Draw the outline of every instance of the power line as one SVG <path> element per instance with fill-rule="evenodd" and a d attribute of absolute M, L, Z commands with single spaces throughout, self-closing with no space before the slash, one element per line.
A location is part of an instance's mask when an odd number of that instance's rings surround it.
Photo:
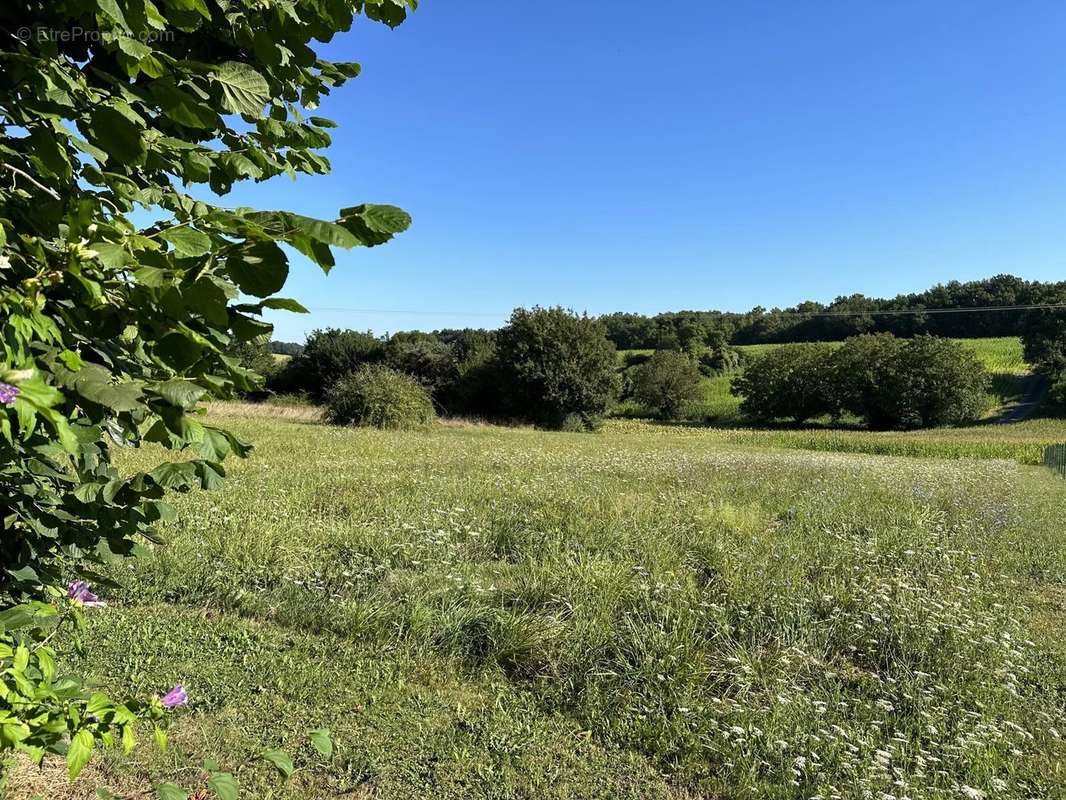
<path fill-rule="evenodd" d="M 1009 305 L 977 307 L 880 310 L 836 311 L 764 311 L 761 316 L 788 317 L 843 317 L 866 316 L 912 316 L 1040 310 L 1066 310 L 1066 303 L 1052 304 Z M 488 318 L 507 318 L 511 312 L 493 312 L 385 309 L 329 307 L 309 307 L 309 311 L 327 313 L 343 313 L 365 315 L 377 314 L 388 315 L 483 317 Z M 743 316 L 752 312 L 715 312 Z"/>

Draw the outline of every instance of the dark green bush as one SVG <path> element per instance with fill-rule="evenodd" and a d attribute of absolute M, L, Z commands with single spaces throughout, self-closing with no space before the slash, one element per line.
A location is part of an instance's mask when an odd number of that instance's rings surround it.
<path fill-rule="evenodd" d="M 642 405 L 668 419 L 677 419 L 685 408 L 699 399 L 701 375 L 693 360 L 685 353 L 674 351 L 657 351 L 646 363 L 636 369 L 633 379 L 633 396 Z"/>
<path fill-rule="evenodd" d="M 892 360 L 883 382 L 884 392 L 883 405 L 888 411 L 891 428 L 925 428 L 959 424 L 977 419 L 986 408 L 990 377 L 983 364 L 974 352 L 960 343 L 947 339 L 923 335 L 906 341 Z"/>
<path fill-rule="evenodd" d="M 339 380 L 368 364 L 380 363 L 385 357 L 385 342 L 369 333 L 350 330 L 326 329 L 314 331 L 308 338 L 301 354 L 290 359 L 284 367 L 268 380 L 267 388 L 278 393 L 304 393 L 317 402 L 324 400 L 328 389 Z"/>
<path fill-rule="evenodd" d="M 709 347 L 700 354 L 698 360 L 698 366 L 700 373 L 708 377 L 730 373 L 740 368 L 744 361 L 741 351 L 728 345 L 724 344 L 716 347 Z"/>
<path fill-rule="evenodd" d="M 871 427 L 905 429 L 959 424 L 977 419 L 986 407 L 990 379 L 986 369 L 973 351 L 956 341 L 923 335 L 909 340 L 897 340 L 889 334 L 854 336 L 834 351 L 822 344 L 790 345 L 773 350 L 756 361 L 734 382 L 733 391 L 744 398 L 740 408 L 751 417 L 764 422 L 787 418 L 799 422 L 823 416 L 840 417 L 848 413 L 865 421 Z"/>
<path fill-rule="evenodd" d="M 327 421 L 339 425 L 357 425 L 391 429 L 399 429 L 417 427 L 432 421 L 436 415 L 429 393 L 416 379 L 380 365 L 366 365 L 339 380 L 326 392 Z"/>
<path fill-rule="evenodd" d="M 905 342 L 889 334 L 870 334 L 853 337 L 845 341 L 830 357 L 830 395 L 833 407 L 832 413 L 837 416 L 847 413 L 865 421 L 871 428 L 885 429 L 897 426 L 895 404 L 891 400 L 891 379 L 895 372 L 894 365 Z"/>
<path fill-rule="evenodd" d="M 831 365 L 831 349 L 823 344 L 796 344 L 773 349 L 750 364 L 743 374 L 734 379 L 731 391 L 742 398 L 741 409 L 746 415 L 761 421 L 789 419 L 799 423 L 833 413 L 836 408 L 830 387 Z"/>
<path fill-rule="evenodd" d="M 496 362 L 499 367 L 503 400 L 502 413 L 557 429 L 570 414 L 578 414 L 588 426 L 596 417 L 603 415 L 619 393 L 615 346 L 606 339 L 605 329 L 599 321 L 558 308 L 515 309 L 507 326 L 498 332 Z"/>
<path fill-rule="evenodd" d="M 435 402 L 445 393 L 452 389 L 460 378 L 459 364 L 451 347 L 432 336 L 424 334 L 422 337 L 414 338 L 408 335 L 392 337 L 385 347 L 385 364 L 396 371 L 409 375 L 419 381 L 430 393 Z"/>

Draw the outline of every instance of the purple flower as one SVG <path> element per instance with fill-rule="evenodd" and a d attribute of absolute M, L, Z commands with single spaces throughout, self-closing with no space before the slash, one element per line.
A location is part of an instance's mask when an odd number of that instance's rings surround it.
<path fill-rule="evenodd" d="M 183 686 L 179 683 L 174 686 L 160 701 L 165 709 L 169 710 L 188 704 L 188 699 L 187 694 Z"/>
<path fill-rule="evenodd" d="M 10 384 L 0 382 L 0 404 L 7 405 L 12 404 L 17 396 L 20 394 L 19 388 Z"/>
<path fill-rule="evenodd" d="M 106 602 L 99 600 L 98 596 L 91 591 L 87 582 L 83 581 L 75 581 L 70 584 L 68 588 L 68 598 L 74 602 L 89 608 L 101 608 L 106 606 Z"/>

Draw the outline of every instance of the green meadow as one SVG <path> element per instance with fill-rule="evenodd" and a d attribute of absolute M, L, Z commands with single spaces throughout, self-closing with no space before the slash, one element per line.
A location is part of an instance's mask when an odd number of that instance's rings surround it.
<path fill-rule="evenodd" d="M 1066 792 L 1066 718 L 1060 696 L 1066 681 L 1066 558 L 1061 521 L 1066 483 L 1048 468 L 1029 466 L 1042 442 L 1066 441 L 1066 424 L 1050 421 L 909 434 L 737 431 L 614 421 L 600 434 L 546 433 L 535 429 L 445 424 L 405 433 L 333 428 L 317 423 L 315 410 L 219 405 L 210 415 L 258 445 L 251 459 L 233 463 L 223 490 L 181 495 L 164 544 L 113 570 L 108 609 L 93 611 L 77 666 L 90 681 L 112 692 L 153 692 L 182 680 L 192 703 L 175 715 L 167 753 L 140 747 L 131 757 L 101 756 L 69 791 L 53 774 L 22 770 L 10 797 L 89 797 L 102 784 L 134 796 L 160 778 L 203 781 L 200 764 L 211 756 L 236 773 L 247 796 L 267 798 L 614 798 L 1053 797 Z M 255 754 L 274 747 L 291 751 L 298 771 L 286 785 Z M 306 730 L 330 727 L 336 750 L 328 760 L 307 745 Z M 121 456 L 126 469 L 153 466 L 162 453 L 148 447 Z"/>

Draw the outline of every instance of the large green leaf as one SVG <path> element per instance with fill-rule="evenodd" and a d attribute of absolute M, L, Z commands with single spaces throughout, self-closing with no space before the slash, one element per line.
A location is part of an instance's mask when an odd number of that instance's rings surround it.
<path fill-rule="evenodd" d="M 239 62 L 230 61 L 222 63 L 212 76 L 221 88 L 223 105 L 227 111 L 248 116 L 259 117 L 263 108 L 270 99 L 270 89 L 267 82 L 260 73 L 250 66 Z"/>
<path fill-rule="evenodd" d="M 210 237 L 206 234 L 187 226 L 165 228 L 159 233 L 159 237 L 171 243 L 179 254 L 185 256 L 201 256 L 210 252 L 212 245 Z"/>
<path fill-rule="evenodd" d="M 261 753 L 261 758 L 272 764 L 285 779 L 289 778 L 295 770 L 293 764 L 289 755 L 283 751 L 277 750 L 268 750 Z"/>
<path fill-rule="evenodd" d="M 143 382 L 134 382 L 112 383 L 112 376 L 106 368 L 95 364 L 85 364 L 75 377 L 74 386 L 78 394 L 86 399 L 117 412 L 132 411 L 140 407 L 140 402 L 143 395 Z"/>
<path fill-rule="evenodd" d="M 208 780 L 208 786 L 215 794 L 219 800 L 237 800 L 239 794 L 237 781 L 230 773 L 215 772 Z"/>
<path fill-rule="evenodd" d="M 189 381 L 180 379 L 174 379 L 155 385 L 154 391 L 170 404 L 181 408 L 188 409 L 195 405 L 206 392 L 205 389 Z"/>
<path fill-rule="evenodd" d="M 143 164 L 147 155 L 147 147 L 143 137 L 143 132 L 129 117 L 110 105 L 101 105 L 90 111 L 90 118 L 93 143 L 119 163 L 131 165 Z"/>
<path fill-rule="evenodd" d="M 188 800 L 189 796 L 187 792 L 171 782 L 165 782 L 156 787 L 156 793 L 159 800 Z"/>
<path fill-rule="evenodd" d="M 226 270 L 243 293 L 258 297 L 265 297 L 278 291 L 283 287 L 288 275 L 288 261 L 286 255 L 276 243 L 268 241 L 248 241 L 238 248 L 226 260 Z"/>
<path fill-rule="evenodd" d="M 90 760 L 94 744 L 94 738 L 89 730 L 81 729 L 72 737 L 67 754 L 67 761 L 69 776 L 71 780 L 75 779 Z"/>

